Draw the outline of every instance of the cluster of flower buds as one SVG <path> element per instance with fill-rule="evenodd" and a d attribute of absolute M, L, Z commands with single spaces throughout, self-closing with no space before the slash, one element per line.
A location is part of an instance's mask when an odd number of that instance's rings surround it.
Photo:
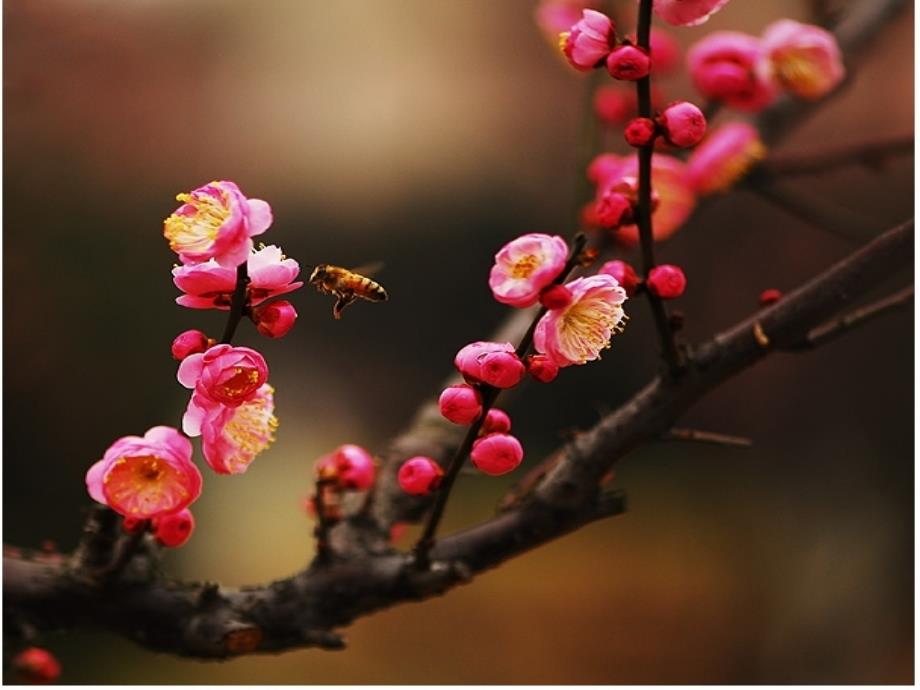
<path fill-rule="evenodd" d="M 784 91 L 804 100 L 816 100 L 826 95 L 840 83 L 846 74 L 840 51 L 834 35 L 820 27 L 783 19 L 768 25 L 760 37 L 733 31 L 712 32 L 688 50 L 687 59 L 690 75 L 697 89 L 705 96 L 743 111 L 758 112 L 773 102 L 778 94 Z"/>
<path fill-rule="evenodd" d="M 468 344 L 458 351 L 453 362 L 465 381 L 445 388 L 438 399 L 441 415 L 455 424 L 477 425 L 478 437 L 473 441 L 470 455 L 473 465 L 486 474 L 496 476 L 506 474 L 520 465 L 525 455 L 520 441 L 510 434 L 512 419 L 503 411 L 490 408 L 485 399 L 494 400 L 495 389 L 510 388 L 519 384 L 527 372 L 536 381 L 547 383 L 555 379 L 560 368 L 598 360 L 614 334 L 620 332 L 627 318 L 622 307 L 628 292 L 609 271 L 564 282 L 570 247 L 562 237 L 538 233 L 521 235 L 498 250 L 489 277 L 489 285 L 495 300 L 520 309 L 541 304 L 542 313 L 533 331 L 534 354 L 522 356 L 511 343 L 479 341 Z M 438 487 L 443 471 L 433 459 L 419 456 L 405 461 L 399 471 L 398 479 L 401 487 L 409 494 L 424 495 Z"/>
<path fill-rule="evenodd" d="M 603 13 L 589 9 L 583 9 L 581 18 L 571 26 L 569 30 L 561 33 L 559 39 L 560 48 L 571 65 L 579 71 L 588 71 L 604 65 L 612 77 L 619 80 L 634 81 L 647 76 L 651 68 L 651 60 L 647 51 L 637 46 L 628 38 L 618 39 L 614 22 Z"/>
<path fill-rule="evenodd" d="M 679 101 L 669 104 L 655 119 L 642 117 L 633 118 L 625 127 L 624 138 L 632 147 L 642 147 L 652 145 L 658 136 L 662 136 L 667 143 L 678 148 L 688 148 L 694 146 L 702 140 L 706 132 L 706 119 L 701 110 L 695 105 L 686 101 Z"/>
<path fill-rule="evenodd" d="M 184 544 L 195 529 L 195 520 L 188 507 L 201 494 L 202 476 L 192 460 L 192 447 L 188 437 L 201 436 L 204 460 L 218 474 L 244 473 L 253 459 L 273 442 L 278 420 L 274 417 L 274 390 L 268 383 L 268 366 L 262 354 L 250 348 L 220 343 L 197 328 L 180 333 L 172 342 L 171 354 L 179 363 L 177 379 L 192 392 L 181 426 L 185 436 L 173 427 L 155 426 L 143 436 L 120 437 L 88 471 L 85 479 L 90 497 L 124 516 L 126 531 L 150 531 L 161 545 L 174 547 Z M 267 301 L 300 288 L 298 262 L 284 256 L 280 248 L 271 245 L 255 249 L 252 238 L 265 232 L 273 221 L 268 202 L 247 198 L 233 181 L 216 181 L 176 197 L 182 204 L 164 221 L 164 235 L 182 263 L 172 270 L 174 284 L 183 292 L 176 303 L 189 308 L 230 311 L 238 287 L 239 267 L 245 263 L 247 275 L 242 308 L 263 335 L 275 338 L 288 333 L 297 315 L 289 301 Z"/>
<path fill-rule="evenodd" d="M 321 519 L 329 525 L 342 519 L 342 499 L 345 492 L 365 492 L 373 486 L 376 476 L 376 464 L 371 454 L 363 447 L 353 444 L 344 444 L 331 453 L 321 456 L 315 464 L 316 493 L 307 497 L 306 506 L 308 513 Z"/>

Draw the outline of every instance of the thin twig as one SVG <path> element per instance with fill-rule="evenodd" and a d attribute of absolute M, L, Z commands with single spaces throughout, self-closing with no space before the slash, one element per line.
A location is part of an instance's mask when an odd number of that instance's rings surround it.
<path fill-rule="evenodd" d="M 650 272 L 655 266 L 651 200 L 652 196 L 652 163 L 654 142 L 638 149 L 639 173 L 639 193 L 637 213 L 637 224 L 639 231 L 644 277 L 648 278 Z M 683 367 L 682 358 L 676 343 L 675 338 L 666 309 L 661 299 L 651 292 L 646 292 L 659 338 L 663 357 L 672 376 L 679 374 Z M 650 52 L 650 35 L 652 15 L 652 0 L 641 0 L 637 32 L 637 45 Z M 636 81 L 639 116 L 648 118 L 652 117 L 651 91 L 651 76 L 647 76 Z"/>
<path fill-rule="evenodd" d="M 811 330 L 800 344 L 791 346 L 788 350 L 813 349 L 825 344 L 858 327 L 882 315 L 907 307 L 914 301 L 914 286 L 908 286 L 893 294 L 852 311 L 838 318 L 834 319 Z"/>
<path fill-rule="evenodd" d="M 430 564 L 429 554 L 452 487 L 479 434 L 488 412 L 492 408 L 502 390 L 492 386 L 481 384 L 482 410 L 479 417 L 472 424 L 450 462 L 438 488 L 434 504 L 423 531 L 414 549 L 416 566 L 420 568 L 427 568 Z M 554 284 L 561 284 L 580 262 L 581 255 L 587 241 L 587 236 L 580 232 L 574 239 L 568 260 L 560 275 L 554 280 Z M 516 350 L 517 357 L 523 358 L 527 353 L 532 343 L 536 327 L 547 310 L 544 306 L 536 314 Z"/>
<path fill-rule="evenodd" d="M 879 141 L 861 143 L 819 153 L 790 155 L 769 159 L 760 165 L 760 170 L 772 176 L 787 178 L 791 176 L 826 173 L 829 169 L 850 165 L 856 165 L 870 167 L 878 167 L 888 159 L 898 155 L 908 155 L 914 152 L 914 135 L 907 135 Z"/>
<path fill-rule="evenodd" d="M 672 428 L 662 437 L 666 440 L 675 441 L 687 441 L 733 447 L 750 448 L 753 444 L 751 438 L 711 432 L 687 428 Z"/>
<path fill-rule="evenodd" d="M 244 314 L 247 306 L 247 288 L 249 283 L 248 270 L 248 262 L 244 261 L 237 268 L 236 284 L 232 297 L 230 310 L 227 323 L 220 343 L 230 344 L 232 340 L 238 325 Z"/>

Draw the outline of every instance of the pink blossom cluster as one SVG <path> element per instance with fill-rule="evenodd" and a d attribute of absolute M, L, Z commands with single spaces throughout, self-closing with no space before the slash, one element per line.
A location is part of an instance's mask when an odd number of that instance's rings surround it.
<path fill-rule="evenodd" d="M 171 354 L 179 363 L 177 379 L 192 392 L 181 424 L 184 434 L 168 426 L 153 427 L 143 437 L 127 436 L 118 439 L 87 472 L 86 483 L 90 496 L 123 516 L 126 531 L 149 530 L 161 545 L 173 547 L 184 544 L 195 529 L 195 519 L 188 507 L 201 495 L 202 475 L 192 460 L 192 445 L 188 437 L 201 436 L 204 460 L 218 474 L 244 473 L 252 461 L 273 442 L 278 422 L 274 414 L 274 389 L 268 383 L 268 366 L 262 354 L 251 348 L 219 343 L 200 330 L 192 329 L 180 333 L 172 342 Z M 272 223 L 272 210 L 266 201 L 246 198 L 234 182 L 216 181 L 177 196 L 182 205 L 164 221 L 164 235 L 182 263 L 173 269 L 173 282 L 183 293 L 176 302 L 190 308 L 229 311 L 236 291 L 240 265 L 245 264 L 247 276 L 242 308 L 263 335 L 280 338 L 292 328 L 297 313 L 287 300 L 268 301 L 301 287 L 298 262 L 285 256 L 278 246 L 254 248 L 252 238 L 265 232 Z"/>
<path fill-rule="evenodd" d="M 341 519 L 343 515 L 341 508 L 343 495 L 347 492 L 359 492 L 368 490 L 375 483 L 377 468 L 372 455 L 363 447 L 353 444 L 344 444 L 332 452 L 321 456 L 315 464 L 316 491 L 308 495 L 304 504 L 309 515 L 320 518 L 329 525 Z"/>
<path fill-rule="evenodd" d="M 816 100 L 826 95 L 840 83 L 846 74 L 835 36 L 823 28 L 786 19 L 768 25 L 760 37 L 734 31 L 713 32 L 699 41 L 688 51 L 687 60 L 690 75 L 697 89 L 706 97 L 747 112 L 756 112 L 771 104 L 781 91 L 806 100 Z"/>

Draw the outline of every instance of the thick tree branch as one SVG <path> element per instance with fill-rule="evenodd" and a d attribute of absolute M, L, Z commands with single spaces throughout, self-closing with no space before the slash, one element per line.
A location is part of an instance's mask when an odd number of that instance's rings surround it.
<path fill-rule="evenodd" d="M 385 548 L 376 553 L 355 552 L 327 562 L 317 562 L 297 575 L 264 586 L 229 589 L 206 583 L 178 583 L 161 580 L 148 572 L 101 586 L 83 578 L 67 561 L 4 556 L 5 615 L 10 622 L 25 622 L 40 629 L 79 625 L 108 627 L 152 649 L 205 658 L 223 658 L 244 653 L 277 651 L 298 646 L 341 647 L 341 639 L 332 631 L 367 613 L 402 602 L 434 596 L 469 580 L 473 574 L 593 521 L 623 511 L 624 503 L 621 495 L 599 493 L 598 482 L 611 465 L 640 443 L 664 434 L 687 407 L 724 381 L 762 359 L 772 351 L 792 345 L 889 276 L 912 263 L 913 222 L 891 230 L 774 305 L 713 338 L 695 351 L 689 362 L 687 374 L 679 379 L 656 378 L 630 401 L 558 451 L 555 464 L 533 490 L 500 515 L 472 529 L 442 539 L 432 548 L 432 569 L 422 571 L 413 567 L 409 556 Z M 772 343 L 765 348 L 753 334 L 757 323 Z"/>
<path fill-rule="evenodd" d="M 911 135 L 877 141 L 866 142 L 837 149 L 810 154 L 797 154 L 768 159 L 760 167 L 761 171 L 773 177 L 787 177 L 799 175 L 821 174 L 846 165 L 856 165 L 877 168 L 894 156 L 911 154 L 914 150 L 914 139 Z"/>

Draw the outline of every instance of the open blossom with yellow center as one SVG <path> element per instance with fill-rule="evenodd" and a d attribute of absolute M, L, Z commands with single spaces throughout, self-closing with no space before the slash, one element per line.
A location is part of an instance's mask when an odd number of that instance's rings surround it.
<path fill-rule="evenodd" d="M 773 23 L 765 29 L 761 39 L 761 44 L 765 62 L 765 70 L 784 88 L 799 97 L 808 100 L 815 100 L 824 96 L 841 82 L 845 74 L 840 49 L 833 34 L 820 27 L 785 19 Z"/>
<path fill-rule="evenodd" d="M 259 453 L 265 450 L 274 442 L 278 421 L 274 414 L 274 389 L 268 384 L 262 386 L 251 400 L 237 407 L 213 406 L 207 408 L 201 423 L 202 446 L 206 461 L 216 472 L 224 474 L 239 474 L 244 472 Z"/>
<path fill-rule="evenodd" d="M 200 473 L 191 460 L 191 443 L 175 429 L 161 426 L 150 429 L 144 437 L 130 436 L 122 437 L 109 448 L 102 459 L 92 466 L 86 476 L 87 489 L 91 497 L 98 502 L 108 506 L 123 516 L 141 519 L 150 519 L 184 509 L 200 496 L 202 479 Z"/>
<path fill-rule="evenodd" d="M 752 166 L 767 156 L 767 151 L 756 128 L 747 123 L 736 122 L 723 125 L 710 134 L 692 153 L 687 163 L 688 178 L 697 194 L 705 195 L 728 190 L 749 171 Z"/>
<path fill-rule="evenodd" d="M 263 356 L 253 349 L 244 347 L 234 347 L 228 344 L 218 344 L 204 352 L 190 355 L 183 360 L 179 366 L 177 377 L 180 383 L 215 402 L 233 407 L 250 400 L 267 380 L 268 368 Z"/>
<path fill-rule="evenodd" d="M 565 266 L 568 250 L 565 240 L 560 237 L 536 233 L 521 236 L 505 245 L 495 256 L 495 263 L 490 271 L 489 285 L 496 300 L 504 304 L 520 308 L 530 306 L 537 302 L 541 291 L 553 282 L 559 275 Z"/>
<path fill-rule="evenodd" d="M 584 364 L 600 358 L 601 352 L 609 346 L 613 335 L 621 331 L 627 318 L 622 307 L 627 297 L 626 292 L 611 275 L 600 274 L 573 280 L 565 285 L 572 294 L 572 302 L 565 307 L 549 310 L 538 323 L 534 335 L 534 345 L 537 352 L 545 355 L 559 367 Z"/>
<path fill-rule="evenodd" d="M 169 242 L 171 249 L 177 253 L 184 264 L 197 264 L 213 258 L 219 265 L 232 268 L 246 261 L 253 247 L 252 237 L 266 231 L 272 222 L 271 207 L 263 200 L 246 198 L 235 183 L 228 181 L 215 181 L 189 192 L 177 195 L 177 200 L 183 204 L 164 221 L 164 235 Z"/>

